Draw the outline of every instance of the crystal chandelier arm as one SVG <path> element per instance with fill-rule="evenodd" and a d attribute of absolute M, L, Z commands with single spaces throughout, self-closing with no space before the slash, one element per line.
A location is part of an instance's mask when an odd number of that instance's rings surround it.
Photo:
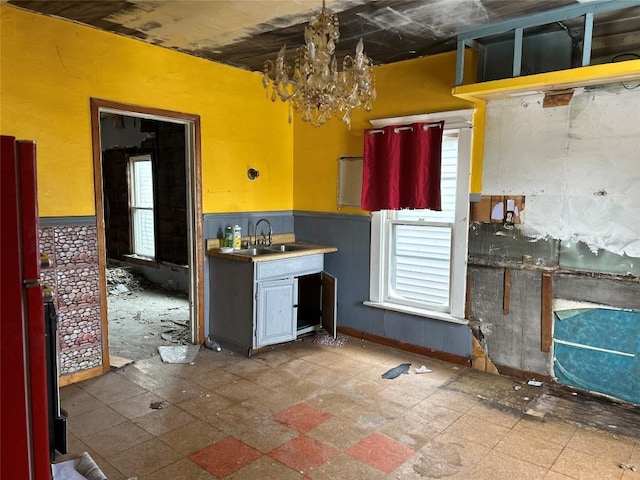
<path fill-rule="evenodd" d="M 273 62 L 269 59 L 265 61 L 265 65 L 263 70 L 264 74 L 262 79 L 262 83 L 265 89 L 266 88 L 267 89 L 272 79 L 273 66 Z"/>
<path fill-rule="evenodd" d="M 358 43 L 356 47 L 356 49 L 355 64 L 356 68 L 361 69 L 363 66 L 365 56 L 364 53 L 364 47 L 362 38 L 361 38 Z"/>

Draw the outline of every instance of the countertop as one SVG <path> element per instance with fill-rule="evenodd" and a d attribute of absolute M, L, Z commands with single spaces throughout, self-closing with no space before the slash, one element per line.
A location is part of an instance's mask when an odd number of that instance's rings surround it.
<path fill-rule="evenodd" d="M 338 251 L 338 248 L 334 246 L 323 245 L 304 242 L 288 242 L 305 248 L 300 250 L 281 252 L 276 252 L 254 256 L 245 255 L 233 252 L 227 253 L 220 252 L 218 248 L 211 248 L 207 250 L 207 255 L 213 257 L 223 258 L 235 261 L 256 263 L 310 255 L 330 253 Z"/>

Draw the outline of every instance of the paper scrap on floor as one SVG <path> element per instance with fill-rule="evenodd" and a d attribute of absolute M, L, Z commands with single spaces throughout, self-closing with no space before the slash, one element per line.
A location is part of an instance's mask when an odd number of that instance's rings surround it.
<path fill-rule="evenodd" d="M 164 363 L 174 363 L 187 364 L 193 362 L 200 348 L 200 345 L 182 345 L 180 346 L 158 346 L 158 350 Z"/>
<path fill-rule="evenodd" d="M 422 367 L 416 368 L 415 367 L 415 372 L 416 374 L 431 373 L 432 371 L 433 370 L 429 369 L 424 365 L 420 366 Z"/>
<path fill-rule="evenodd" d="M 107 478 L 87 452 L 83 452 L 78 458 L 51 465 L 52 470 L 53 480 L 107 480 Z"/>

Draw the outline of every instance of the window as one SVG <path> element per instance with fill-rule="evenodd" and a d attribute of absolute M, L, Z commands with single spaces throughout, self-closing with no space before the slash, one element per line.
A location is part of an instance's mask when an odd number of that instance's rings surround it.
<path fill-rule="evenodd" d="M 155 249 L 153 187 L 152 164 L 150 155 L 131 156 L 129 160 L 130 182 L 130 203 L 133 249 L 133 254 L 150 259 L 155 258 Z"/>
<path fill-rule="evenodd" d="M 452 321 L 461 322 L 464 318 L 468 224 L 468 205 L 471 134 L 468 122 L 452 121 L 445 116 L 445 131 L 443 137 L 441 181 L 441 199 L 442 211 L 420 210 L 387 210 L 372 213 L 370 300 L 367 305 Z M 439 119 L 434 115 L 430 115 L 430 121 Z M 463 118 L 471 118 L 468 114 Z"/>

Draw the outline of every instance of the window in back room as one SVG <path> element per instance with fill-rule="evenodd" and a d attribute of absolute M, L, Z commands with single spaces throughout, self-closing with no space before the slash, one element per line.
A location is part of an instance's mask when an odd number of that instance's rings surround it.
<path fill-rule="evenodd" d="M 151 155 L 142 155 L 129 157 L 130 190 L 129 195 L 129 203 L 131 215 L 132 239 L 132 253 L 145 258 L 154 259 L 155 255 L 154 216 L 153 187 L 153 177 Z"/>

